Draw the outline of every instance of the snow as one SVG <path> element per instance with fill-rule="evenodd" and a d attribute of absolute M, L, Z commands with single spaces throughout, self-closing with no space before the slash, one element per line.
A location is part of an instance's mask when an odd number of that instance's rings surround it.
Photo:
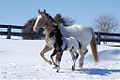
<path fill-rule="evenodd" d="M 50 65 L 43 60 L 40 56 L 39 54 L 42 49 L 44 48 L 45 42 L 44 40 L 21 40 L 23 39 L 17 40 L 12 39 L 14 40 L 2 39 L 1 37 L 0 42 L 0 80 L 120 80 L 120 47 L 114 47 L 106 45 L 102 45 L 98 46 L 99 62 L 100 63 L 94 63 L 94 60 L 89 45 L 88 48 L 89 51 L 85 57 L 84 69 L 79 69 L 78 66 L 78 62 L 77 60 L 76 66 L 76 70 L 74 71 L 71 70 L 72 62 L 72 60 L 69 52 L 64 52 L 61 63 L 61 68 L 59 73 L 55 72 L 57 71 L 53 69 L 53 65 Z M 53 50 L 50 50 L 52 51 L 46 53 L 45 56 L 49 59 L 50 59 L 49 57 Z M 120 43 L 115 43 L 115 45 L 120 45 Z M 111 44 L 110 42 L 109 44 Z"/>

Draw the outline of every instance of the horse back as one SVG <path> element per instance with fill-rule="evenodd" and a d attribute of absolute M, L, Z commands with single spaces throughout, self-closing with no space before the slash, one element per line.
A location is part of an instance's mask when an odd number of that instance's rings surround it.
<path fill-rule="evenodd" d="M 74 25 L 70 26 L 72 27 L 68 27 L 66 28 L 69 36 L 71 36 L 77 39 L 82 45 L 86 47 L 92 39 L 92 33 L 90 29 L 89 28 L 91 27 L 85 27 L 81 25 L 76 25 L 78 24 Z"/>

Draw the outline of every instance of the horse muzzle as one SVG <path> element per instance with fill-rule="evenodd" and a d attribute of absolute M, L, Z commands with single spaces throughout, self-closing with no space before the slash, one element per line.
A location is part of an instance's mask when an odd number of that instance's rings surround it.
<path fill-rule="evenodd" d="M 38 31 L 37 30 L 37 26 L 34 26 L 33 29 L 34 32 Z"/>

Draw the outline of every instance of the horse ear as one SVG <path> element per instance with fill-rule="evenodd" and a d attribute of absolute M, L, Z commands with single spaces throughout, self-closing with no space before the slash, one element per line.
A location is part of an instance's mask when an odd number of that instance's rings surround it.
<path fill-rule="evenodd" d="M 40 9 L 38 9 L 38 14 L 41 14 Z"/>
<path fill-rule="evenodd" d="M 44 13 L 46 13 L 46 10 L 44 8 Z"/>

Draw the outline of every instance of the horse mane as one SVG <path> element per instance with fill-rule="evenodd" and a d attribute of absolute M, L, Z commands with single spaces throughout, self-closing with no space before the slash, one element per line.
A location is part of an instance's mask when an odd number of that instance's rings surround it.
<path fill-rule="evenodd" d="M 54 47 L 58 49 L 59 50 L 61 50 L 61 46 L 63 45 L 63 41 L 62 38 L 63 36 L 60 31 L 57 25 L 55 31 L 55 38 L 56 36 L 55 40 L 56 38 L 55 42 L 56 41 L 54 45 Z"/>
<path fill-rule="evenodd" d="M 50 16 L 52 15 L 50 15 L 47 13 L 46 12 L 46 16 L 50 17 L 48 18 L 51 19 L 53 22 L 58 23 Z"/>

